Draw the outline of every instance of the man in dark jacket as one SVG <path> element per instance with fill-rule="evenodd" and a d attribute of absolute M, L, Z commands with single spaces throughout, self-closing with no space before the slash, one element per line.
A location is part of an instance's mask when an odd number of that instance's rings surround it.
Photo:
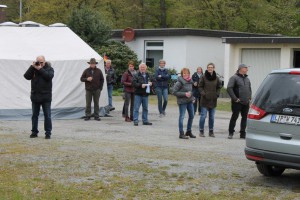
<path fill-rule="evenodd" d="M 156 69 L 155 74 L 156 83 L 155 84 L 155 90 L 157 95 L 158 103 L 159 117 L 163 117 L 167 114 L 166 113 L 165 111 L 167 106 L 168 100 L 168 82 L 170 78 L 170 76 L 167 69 L 165 67 L 166 61 L 161 59 L 160 61 L 159 59 L 159 67 Z M 162 99 L 163 97 L 163 101 Z"/>
<path fill-rule="evenodd" d="M 142 117 L 143 125 L 151 125 L 153 124 L 148 121 L 148 96 L 150 92 L 150 87 L 152 86 L 152 82 L 149 74 L 147 71 L 147 67 L 145 63 L 141 63 L 139 66 L 139 72 L 133 76 L 132 84 L 135 89 L 135 93 L 134 106 L 133 116 L 134 126 L 138 126 L 139 109 L 142 104 Z"/>
<path fill-rule="evenodd" d="M 85 69 L 80 79 L 83 82 L 85 82 L 86 96 L 85 122 L 86 121 L 90 120 L 91 116 L 91 103 L 93 98 L 94 106 L 94 119 L 98 121 L 100 121 L 101 120 L 99 116 L 99 100 L 103 86 L 104 80 L 103 74 L 101 70 L 102 69 L 97 68 L 96 65 L 97 63 L 95 58 L 91 58 L 89 63 L 90 67 L 86 69 Z"/>
<path fill-rule="evenodd" d="M 41 105 L 43 110 L 44 116 L 44 121 L 45 139 L 50 139 L 51 137 L 52 126 L 51 115 L 52 88 L 52 80 L 54 76 L 54 71 L 50 63 L 46 62 L 44 56 L 38 56 L 31 66 L 27 70 L 24 75 L 25 79 L 31 80 L 31 90 L 32 112 L 32 128 L 30 138 L 34 138 L 38 137 L 38 119 L 40 111 Z"/>
<path fill-rule="evenodd" d="M 112 104 L 112 98 L 113 86 L 116 82 L 116 76 L 115 71 L 111 66 L 111 60 L 107 60 L 105 63 L 105 70 L 107 86 L 108 99 L 110 110 L 114 110 L 115 109 Z"/>
<path fill-rule="evenodd" d="M 240 131 L 240 138 L 245 138 L 246 134 L 247 115 L 249 110 L 249 104 L 251 99 L 252 93 L 250 79 L 249 81 L 247 73 L 248 71 L 248 66 L 244 64 L 240 64 L 238 68 L 238 70 L 229 80 L 227 88 L 227 91 L 231 98 L 231 104 L 232 114 L 229 125 L 229 134 L 228 139 L 232 139 L 233 135 L 235 131 L 234 129 L 236 124 L 236 120 L 238 119 L 239 113 L 241 113 L 242 119 L 241 118 Z"/>

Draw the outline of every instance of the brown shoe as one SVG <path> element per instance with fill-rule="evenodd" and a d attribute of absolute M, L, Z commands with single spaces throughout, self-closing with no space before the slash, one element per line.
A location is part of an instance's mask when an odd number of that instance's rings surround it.
<path fill-rule="evenodd" d="M 131 121 L 129 117 L 125 117 L 125 121 L 128 122 L 132 122 L 132 119 Z"/>

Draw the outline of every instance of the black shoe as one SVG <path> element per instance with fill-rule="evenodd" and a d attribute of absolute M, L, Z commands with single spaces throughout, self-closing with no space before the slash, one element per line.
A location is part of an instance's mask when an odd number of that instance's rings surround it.
<path fill-rule="evenodd" d="M 90 120 L 90 117 L 87 117 L 83 120 L 87 121 Z"/>
<path fill-rule="evenodd" d="M 179 134 L 179 138 L 182 139 L 189 139 L 189 137 L 185 135 L 184 134 L 183 132 Z"/>
<path fill-rule="evenodd" d="M 152 125 L 152 123 L 150 122 L 143 122 L 143 125 Z"/>
<path fill-rule="evenodd" d="M 203 130 L 200 130 L 200 132 L 199 136 L 201 137 L 205 137 L 204 132 Z"/>
<path fill-rule="evenodd" d="M 50 139 L 52 137 L 50 135 L 46 135 L 45 138 L 46 139 Z"/>
<path fill-rule="evenodd" d="M 229 134 L 228 139 L 232 139 L 233 138 L 233 134 Z"/>
<path fill-rule="evenodd" d="M 134 126 L 138 126 L 138 122 L 134 122 Z"/>
<path fill-rule="evenodd" d="M 196 136 L 192 134 L 192 132 L 191 131 L 187 131 L 185 135 L 190 137 L 191 138 L 196 138 Z"/>
<path fill-rule="evenodd" d="M 94 119 L 97 121 L 101 121 L 100 117 L 95 117 Z"/>
<path fill-rule="evenodd" d="M 245 139 L 245 135 L 240 135 L 240 139 Z"/>
<path fill-rule="evenodd" d="M 209 133 L 209 137 L 215 137 L 213 130 L 210 130 Z"/>
<path fill-rule="evenodd" d="M 30 136 L 30 138 L 34 138 L 38 137 L 37 133 L 32 133 Z"/>

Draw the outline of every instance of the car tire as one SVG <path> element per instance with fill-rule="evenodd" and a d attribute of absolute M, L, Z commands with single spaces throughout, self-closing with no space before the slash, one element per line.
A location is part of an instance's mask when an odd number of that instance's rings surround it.
<path fill-rule="evenodd" d="M 279 176 L 284 172 L 285 168 L 274 166 L 270 165 L 262 164 L 257 163 L 256 165 L 259 172 L 264 175 L 269 177 L 274 176 Z"/>

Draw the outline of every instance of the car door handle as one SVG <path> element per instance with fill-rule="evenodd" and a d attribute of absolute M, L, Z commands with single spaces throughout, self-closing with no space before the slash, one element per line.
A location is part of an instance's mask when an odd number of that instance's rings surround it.
<path fill-rule="evenodd" d="M 282 133 L 279 134 L 281 139 L 287 140 L 291 140 L 292 138 L 292 134 Z"/>

